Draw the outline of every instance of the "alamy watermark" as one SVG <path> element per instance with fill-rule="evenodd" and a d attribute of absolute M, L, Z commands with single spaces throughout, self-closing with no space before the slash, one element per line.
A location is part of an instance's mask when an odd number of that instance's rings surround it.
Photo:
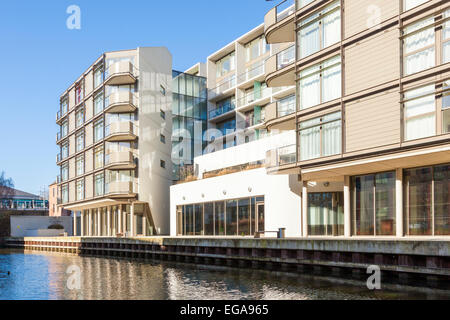
<path fill-rule="evenodd" d="M 67 268 L 66 273 L 67 274 L 69 274 L 68 279 L 67 277 L 66 285 L 69 290 L 81 290 L 81 270 L 79 266 L 76 265 L 72 265 Z"/>
<path fill-rule="evenodd" d="M 81 28 L 81 10 L 79 6 L 75 5 L 69 5 L 71 6 L 67 7 L 66 13 L 70 15 L 67 19 L 66 21 L 66 25 L 69 30 L 80 30 Z"/>
<path fill-rule="evenodd" d="M 370 274 L 369 278 L 368 278 L 366 283 L 369 290 L 380 290 L 381 288 L 381 271 L 379 266 L 375 265 L 370 265 L 367 269 L 367 274 Z"/>

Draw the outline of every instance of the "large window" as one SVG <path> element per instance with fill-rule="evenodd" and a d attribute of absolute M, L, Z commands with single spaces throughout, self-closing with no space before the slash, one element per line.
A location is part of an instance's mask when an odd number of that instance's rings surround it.
<path fill-rule="evenodd" d="M 97 142 L 103 139 L 104 137 L 104 122 L 102 118 L 94 123 L 94 142 Z"/>
<path fill-rule="evenodd" d="M 221 59 L 216 62 L 217 73 L 216 75 L 217 77 L 221 77 L 234 70 L 235 70 L 235 52 L 234 52 L 230 54 Z"/>
<path fill-rule="evenodd" d="M 84 133 L 83 131 L 76 133 L 76 152 L 82 151 L 84 148 L 84 144 L 85 138 Z"/>
<path fill-rule="evenodd" d="M 295 95 L 292 95 L 285 98 L 281 99 L 277 102 L 277 117 L 281 117 L 292 114 L 296 111 L 296 99 Z"/>
<path fill-rule="evenodd" d="M 103 69 L 103 65 L 101 65 L 96 68 L 94 72 L 94 88 L 96 88 L 102 84 L 103 82 L 103 76 L 104 74 Z"/>
<path fill-rule="evenodd" d="M 67 98 L 64 98 L 61 103 L 61 112 L 63 116 L 66 112 L 67 114 L 68 108 L 68 102 Z"/>
<path fill-rule="evenodd" d="M 81 82 L 77 84 L 75 88 L 75 103 L 78 104 L 82 102 L 84 98 L 84 89 L 83 82 Z"/>
<path fill-rule="evenodd" d="M 443 92 L 444 90 L 442 97 L 442 120 L 443 118 L 442 131 L 444 133 L 450 133 L 450 81 L 447 81 L 443 83 Z"/>
<path fill-rule="evenodd" d="M 396 231 L 395 225 L 396 203 L 395 197 L 396 193 L 395 187 L 396 177 L 395 172 L 382 173 L 371 175 L 352 177 L 352 199 L 351 204 L 352 211 L 353 233 L 355 235 L 362 236 L 395 235 Z"/>
<path fill-rule="evenodd" d="M 403 5 L 404 11 L 406 11 L 416 7 L 430 0 L 403 0 Z"/>
<path fill-rule="evenodd" d="M 409 75 L 435 66 L 435 42 L 434 17 L 425 19 L 404 28 L 404 75 Z"/>
<path fill-rule="evenodd" d="M 405 140 L 412 140 L 432 136 L 436 134 L 436 116 L 435 89 L 434 84 L 405 92 L 404 97 Z"/>
<path fill-rule="evenodd" d="M 76 183 L 76 200 L 84 200 L 84 180 L 82 179 L 83 180 L 78 180 Z"/>
<path fill-rule="evenodd" d="M 97 169 L 103 167 L 104 163 L 104 150 L 103 146 L 98 146 L 100 147 L 95 148 L 94 153 L 94 168 Z"/>
<path fill-rule="evenodd" d="M 94 182 L 95 180 L 95 196 L 100 196 L 104 195 L 104 173 L 100 173 L 100 174 L 95 175 Z"/>
<path fill-rule="evenodd" d="M 68 203 L 69 201 L 69 188 L 67 184 L 66 184 L 62 186 L 61 189 L 62 203 L 65 204 L 63 203 Z"/>
<path fill-rule="evenodd" d="M 104 96 L 102 91 L 101 93 L 97 94 L 94 99 L 94 115 L 96 115 L 100 113 L 103 110 L 104 106 Z"/>
<path fill-rule="evenodd" d="M 81 155 L 76 158 L 76 172 L 77 176 L 80 176 L 84 174 L 84 155 Z"/>
<path fill-rule="evenodd" d="M 232 200 L 212 202 L 181 206 L 177 207 L 177 223 L 178 223 L 177 230 L 184 235 L 229 236 L 249 236 L 258 231 L 264 231 L 264 197 L 252 197 Z"/>
<path fill-rule="evenodd" d="M 342 147 L 341 112 L 338 112 L 326 115 L 306 121 L 300 122 L 300 157 L 301 161 L 340 154 Z"/>
<path fill-rule="evenodd" d="M 443 28 L 442 35 L 443 45 L 442 43 L 443 49 L 443 63 L 445 63 L 450 62 L 450 20 L 449 20 L 444 23 Z M 450 10 L 447 10 L 444 14 L 444 19 L 450 19 Z"/>
<path fill-rule="evenodd" d="M 262 36 L 258 38 L 245 45 L 246 55 L 246 62 L 256 59 L 267 52 L 270 51 L 270 45 L 267 45 L 264 36 Z"/>
<path fill-rule="evenodd" d="M 68 121 L 66 120 L 62 123 L 61 128 L 61 138 L 66 137 L 68 134 L 69 128 Z"/>
<path fill-rule="evenodd" d="M 299 59 L 304 58 L 312 54 L 339 42 L 341 39 L 341 30 L 340 7 L 339 1 L 334 3 L 315 13 L 303 20 L 298 25 L 299 30 L 297 34 L 298 38 L 299 51 Z"/>
<path fill-rule="evenodd" d="M 440 166 L 410 169 L 404 171 L 404 204 L 405 212 L 404 216 L 407 235 L 450 235 L 450 165 L 442 165 Z"/>
<path fill-rule="evenodd" d="M 64 143 L 63 143 L 61 147 L 61 155 L 62 159 L 64 159 L 68 157 L 69 155 L 69 143 L 68 141 Z"/>
<path fill-rule="evenodd" d="M 309 108 L 319 104 L 327 102 L 341 97 L 341 56 L 336 56 L 319 64 L 306 69 L 301 72 L 299 82 L 300 108 L 301 110 Z"/>
<path fill-rule="evenodd" d="M 337 236 L 344 235 L 344 222 L 343 199 L 343 193 L 308 193 L 308 235 L 315 236 Z"/>
<path fill-rule="evenodd" d="M 69 178 L 69 163 L 67 162 L 65 163 L 61 166 L 61 178 L 63 182 L 68 180 Z"/>
<path fill-rule="evenodd" d="M 85 109 L 81 108 L 76 111 L 76 126 L 77 128 L 83 125 L 84 121 L 84 110 Z"/>

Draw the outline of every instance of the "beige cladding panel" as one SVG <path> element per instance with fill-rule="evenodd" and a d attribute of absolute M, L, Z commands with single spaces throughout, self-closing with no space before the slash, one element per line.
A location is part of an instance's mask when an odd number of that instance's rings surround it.
<path fill-rule="evenodd" d="M 357 43 L 350 46 L 345 49 L 345 93 L 348 95 L 378 85 L 398 79 L 400 74 L 400 53 L 398 35 L 398 30 L 394 27 L 382 33 L 362 40 Z"/>
<path fill-rule="evenodd" d="M 346 113 L 346 152 L 352 152 L 360 150 L 384 146 L 397 143 L 400 143 L 400 131 L 401 125 L 400 114 L 399 93 L 394 89 L 378 94 L 369 96 L 347 104 L 345 105 Z"/>
<path fill-rule="evenodd" d="M 91 95 L 85 102 L 85 120 L 88 121 L 93 118 L 93 98 Z"/>
<path fill-rule="evenodd" d="M 93 175 L 87 175 L 85 178 L 85 195 L 86 199 L 94 198 L 93 197 Z"/>
<path fill-rule="evenodd" d="M 73 112 L 71 112 L 68 117 L 69 131 L 69 132 L 73 132 L 71 131 L 75 130 L 75 113 Z"/>
<path fill-rule="evenodd" d="M 69 202 L 74 202 L 76 200 L 75 193 L 76 189 L 75 191 L 75 181 L 71 181 L 69 184 Z"/>
<path fill-rule="evenodd" d="M 345 16 L 345 38 L 348 38 L 367 29 L 372 28 L 378 24 L 394 17 L 399 14 L 399 0 L 379 0 L 375 1 L 371 0 L 344 0 Z"/>
<path fill-rule="evenodd" d="M 93 169 L 93 149 L 90 149 L 85 152 L 85 172 L 91 172 Z"/>
<path fill-rule="evenodd" d="M 85 80 L 85 96 L 88 96 L 93 90 L 93 72 L 92 70 L 86 75 Z"/>
<path fill-rule="evenodd" d="M 76 148 L 75 136 L 73 133 L 69 138 L 69 154 L 70 156 L 74 154 L 75 154 L 75 146 Z"/>
<path fill-rule="evenodd" d="M 73 87 L 69 92 L 69 109 L 72 109 L 75 105 L 75 88 Z"/>
<path fill-rule="evenodd" d="M 93 123 L 91 122 L 85 126 L 85 143 L 86 147 L 90 147 L 93 143 Z"/>
<path fill-rule="evenodd" d="M 69 179 L 75 178 L 75 158 L 71 158 L 69 161 Z"/>

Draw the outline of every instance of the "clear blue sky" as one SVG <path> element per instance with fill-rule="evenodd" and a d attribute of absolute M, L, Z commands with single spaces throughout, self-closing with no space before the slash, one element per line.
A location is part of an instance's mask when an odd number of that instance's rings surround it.
<path fill-rule="evenodd" d="M 1 98 L 0 103 L 0 172 L 5 171 L 7 176 L 13 178 L 16 188 L 33 193 L 38 193 L 41 187 L 53 182 L 58 172 L 55 160 L 58 149 L 55 143 L 56 126 L 55 115 L 58 108 L 60 94 L 105 51 L 110 51 L 135 48 L 139 46 L 166 46 L 173 53 L 175 70 L 184 70 L 200 61 L 205 61 L 206 57 L 241 35 L 263 22 L 264 14 L 277 3 L 261 0 L 158 0 L 129 0 L 125 1 L 101 0 L 52 0 L 30 1 L 17 0 L 13 1 L 2 1 L 0 13 L 0 66 L 1 70 L 0 83 Z M 73 3 L 81 8 L 81 30 L 70 30 L 65 27 L 68 16 L 65 9 Z"/>

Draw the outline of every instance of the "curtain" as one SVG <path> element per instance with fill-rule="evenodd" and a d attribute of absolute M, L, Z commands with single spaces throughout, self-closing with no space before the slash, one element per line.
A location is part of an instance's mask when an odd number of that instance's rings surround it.
<path fill-rule="evenodd" d="M 424 3 L 428 1 L 429 0 L 404 0 L 404 11 L 410 10 L 411 9 Z"/>
<path fill-rule="evenodd" d="M 341 37 L 341 29 L 340 10 L 338 10 L 324 17 L 323 22 L 323 31 L 322 48 L 325 48 L 340 41 Z M 327 11 L 332 10 L 340 5 L 334 5 Z"/>
<path fill-rule="evenodd" d="M 434 94 L 430 94 L 430 95 L 410 101 L 405 103 L 405 113 L 406 123 L 405 127 L 406 131 L 405 135 L 407 140 L 412 140 L 435 135 L 436 134 L 435 111 L 435 101 Z M 405 98 L 409 99 L 423 95 L 434 91 L 434 85 L 427 86 L 414 90 L 409 91 L 405 94 Z"/>
<path fill-rule="evenodd" d="M 330 101 L 341 97 L 341 57 L 339 56 L 334 58 L 333 58 L 324 62 L 323 66 L 325 69 L 323 72 L 322 93 L 323 97 L 322 98 L 322 102 Z M 340 65 L 333 66 L 338 63 Z"/>
<path fill-rule="evenodd" d="M 341 120 L 333 122 L 323 125 L 323 131 L 322 152 L 322 156 L 329 156 L 339 154 L 341 153 Z"/>
<path fill-rule="evenodd" d="M 315 66 L 301 72 L 300 77 L 300 109 L 302 110 L 311 107 L 320 103 L 320 76 L 319 72 L 320 68 L 319 66 Z"/>
<path fill-rule="evenodd" d="M 443 63 L 445 63 L 450 62 L 450 22 L 446 22 L 444 25 L 443 32 L 443 38 L 444 42 L 446 39 L 447 41 L 443 43 Z M 444 15 L 445 18 L 449 18 L 450 16 L 450 10 L 447 10 Z"/>
<path fill-rule="evenodd" d="M 306 57 L 320 50 L 319 37 L 319 21 L 311 24 L 301 29 L 299 33 L 300 54 L 300 58 Z M 313 19 L 317 18 L 316 14 L 309 19 L 305 20 L 302 24 L 306 24 Z"/>
<path fill-rule="evenodd" d="M 405 34 L 407 35 L 420 29 L 430 25 L 432 26 L 419 32 L 406 37 L 404 41 L 405 53 L 407 56 L 405 59 L 405 74 L 407 75 L 421 71 L 435 66 L 435 50 L 434 46 L 420 51 L 411 55 L 407 55 L 411 53 L 431 45 L 434 45 L 435 41 L 435 36 L 433 24 L 434 20 L 430 19 L 423 20 L 409 27 L 405 28 Z"/>
<path fill-rule="evenodd" d="M 320 126 L 316 126 L 311 128 L 305 129 L 300 131 L 300 156 L 301 160 L 308 160 L 320 157 Z M 302 127 L 308 127 L 316 124 L 320 124 L 320 119 L 312 119 L 314 120 L 307 121 L 301 124 Z"/>

